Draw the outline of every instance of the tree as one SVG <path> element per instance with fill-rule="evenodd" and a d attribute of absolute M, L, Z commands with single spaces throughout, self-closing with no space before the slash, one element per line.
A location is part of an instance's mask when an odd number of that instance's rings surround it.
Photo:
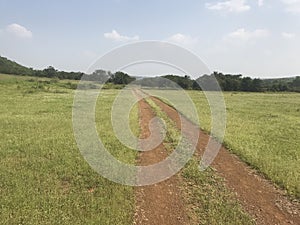
<path fill-rule="evenodd" d="M 241 86 L 241 91 L 251 91 L 252 81 L 253 80 L 249 77 L 244 77 L 243 79 L 242 77 Z"/>
<path fill-rule="evenodd" d="M 183 76 L 173 75 L 167 75 L 163 76 L 163 78 L 167 79 L 175 83 L 179 86 L 184 89 L 192 89 L 193 85 L 193 81 L 194 82 L 188 75 Z"/>
<path fill-rule="evenodd" d="M 113 83 L 114 84 L 128 84 L 134 81 L 135 80 L 137 79 L 133 77 L 131 77 L 127 74 L 122 72 L 116 72 L 116 73 L 112 75 L 108 81 L 109 82 Z"/>
<path fill-rule="evenodd" d="M 87 77 L 88 80 L 93 81 L 97 81 L 101 83 L 105 83 L 110 77 L 111 75 L 109 71 L 107 71 L 99 69 L 100 70 L 95 70 L 92 74 Z"/>
<path fill-rule="evenodd" d="M 251 91 L 257 92 L 261 92 L 262 90 L 262 81 L 261 79 L 257 79 L 257 78 L 253 80 L 252 83 Z"/>
<path fill-rule="evenodd" d="M 299 93 L 300 89 L 300 76 L 297 76 L 292 82 L 291 84 L 292 88 L 294 91 L 298 91 Z"/>
<path fill-rule="evenodd" d="M 44 72 L 44 73 L 46 77 L 51 78 L 57 77 L 58 74 L 56 73 L 58 72 L 54 67 L 50 66 L 42 71 Z"/>

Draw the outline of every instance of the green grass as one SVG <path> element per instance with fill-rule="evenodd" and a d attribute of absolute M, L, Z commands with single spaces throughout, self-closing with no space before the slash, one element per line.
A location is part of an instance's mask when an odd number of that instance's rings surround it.
<path fill-rule="evenodd" d="M 246 213 L 245 213 L 233 194 L 226 188 L 223 180 L 210 168 L 202 172 L 199 171 L 199 161 L 194 156 L 183 169 L 180 173 L 184 180 L 181 185 L 184 193 L 186 193 L 186 202 L 188 206 L 188 210 L 190 219 L 190 224 L 209 224 L 213 225 L 222 224 L 246 225 L 254 224 L 254 220 Z M 164 140 L 164 145 L 170 152 L 176 147 L 181 135 L 175 124 L 151 99 L 147 99 L 147 101 L 154 111 L 157 116 L 163 119 L 167 127 L 166 136 Z M 184 145 L 183 146 L 188 147 L 188 145 Z"/>
<path fill-rule="evenodd" d="M 80 154 L 73 135 L 72 120 L 72 112 L 74 89 L 77 85 L 77 81 L 72 81 L 5 75 L 0 75 L 0 211 L 1 224 L 132 224 L 135 198 L 133 188 L 113 183 L 94 172 Z M 299 197 L 300 189 L 299 185 L 300 131 L 300 94 L 282 93 L 225 93 L 227 112 L 227 125 L 225 143 L 230 149 L 279 185 L 287 189 L 289 194 Z M 195 207 L 190 216 L 202 217 L 202 223 L 213 224 L 240 224 L 250 224 L 251 220 L 242 210 L 231 194 L 225 189 L 220 178 L 215 176 L 214 172 L 209 170 L 199 174 L 197 160 L 193 159 L 183 171 L 182 174 L 186 180 L 189 204 Z M 110 113 L 114 98 L 120 92 L 117 90 L 104 90 L 97 103 L 96 114 L 97 130 L 101 139 L 110 152 L 119 159 L 128 163 L 135 163 L 136 152 L 125 147 L 117 140 L 112 132 Z M 205 98 L 202 92 L 188 91 L 197 107 L 202 128 L 210 131 L 210 112 Z M 138 109 L 136 105 L 131 111 L 130 122 L 131 130 L 139 136 Z M 166 147 L 171 148 L 178 139 L 175 127 L 167 132 Z M 189 108 L 184 112 L 189 116 Z M 170 123 L 171 128 L 175 124 Z"/>
<path fill-rule="evenodd" d="M 300 163 L 299 165 L 300 157 L 300 93 L 224 93 L 227 112 L 227 121 L 226 132 L 224 141 L 226 146 L 233 152 L 241 157 L 245 161 L 258 170 L 282 188 L 286 189 L 289 195 L 298 198 L 300 197 Z M 189 91 L 189 94 L 193 100 L 197 107 L 202 127 L 205 131 L 210 131 L 210 124 L 211 122 L 209 108 L 206 100 L 202 92 Z"/>
<path fill-rule="evenodd" d="M 82 157 L 77 147 L 73 136 L 72 119 L 73 89 L 69 87 L 68 81 L 52 81 L 48 79 L 34 79 L 27 77 L 19 77 L 0 75 L 0 165 L 0 212 L 1 224 L 132 224 L 134 209 L 134 197 L 133 188 L 113 183 L 94 172 Z M 98 102 L 97 113 L 99 121 L 110 121 L 110 107 L 117 92 L 108 90 L 103 92 L 102 98 Z M 127 154 L 129 150 L 117 144 L 113 146 L 107 146 L 111 152 L 117 154 L 127 162 L 135 163 L 135 153 Z M 114 142 L 107 131 L 111 129 L 107 123 L 97 123 L 99 136 L 110 142 Z M 138 114 L 135 107 L 131 114 L 131 126 L 138 134 Z"/>
<path fill-rule="evenodd" d="M 300 198 L 300 137 L 300 93 L 254 93 L 224 92 L 224 97 L 226 105 L 227 116 L 226 135 L 225 133 L 224 143 L 229 149 L 254 168 L 259 171 L 278 186 L 286 190 L 289 195 L 293 198 Z M 201 128 L 210 133 L 211 119 L 211 114 L 209 106 L 205 96 L 203 92 L 195 91 L 187 91 L 194 103 L 197 109 Z M 171 102 L 175 100 L 178 101 L 178 105 L 185 105 L 181 92 L 168 90 L 168 92 L 157 90 L 150 90 L 151 94 L 156 94 L 160 96 L 167 96 Z M 181 107 L 180 111 L 193 121 L 195 120 L 189 107 Z"/>

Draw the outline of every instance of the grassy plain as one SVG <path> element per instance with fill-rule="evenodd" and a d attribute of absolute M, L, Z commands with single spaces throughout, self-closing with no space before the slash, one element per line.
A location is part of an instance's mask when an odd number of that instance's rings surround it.
<path fill-rule="evenodd" d="M 281 187 L 287 190 L 289 194 L 297 198 L 300 197 L 300 127 L 300 93 L 224 93 L 227 113 L 227 119 L 226 132 L 224 140 L 226 146 L 233 152 L 253 167 L 257 169 L 274 182 Z M 197 108 L 202 128 L 207 131 L 210 131 L 211 120 L 209 107 L 203 92 L 189 91 L 188 93 L 191 97 Z"/>
<path fill-rule="evenodd" d="M 62 81 L 14 76 L 0 75 L 0 192 L 0 216 L 2 224 L 132 224 L 134 209 L 134 197 L 133 188 L 113 183 L 102 177 L 92 170 L 82 157 L 77 147 L 73 134 L 72 124 L 73 86 L 74 81 Z M 114 97 L 119 92 L 115 90 L 106 90 L 100 98 L 97 106 L 97 127 L 99 135 L 107 144 L 107 148 L 114 154 L 120 155 L 125 162 L 135 163 L 135 151 L 128 155 L 128 149 L 110 138 L 110 110 Z M 131 122 L 133 129 L 138 130 L 138 115 L 136 107 L 131 114 Z"/>
<path fill-rule="evenodd" d="M 300 93 L 258 93 L 236 92 L 224 92 L 223 94 L 226 106 L 226 133 L 223 141 L 227 148 L 228 148 L 246 162 L 276 184 L 287 191 L 288 194 L 294 198 L 300 198 L 300 122 Z M 196 108 L 201 129 L 211 133 L 211 113 L 209 105 L 204 93 L 199 91 L 185 91 L 190 97 Z M 164 101 L 170 104 L 176 102 L 181 112 L 194 122 L 197 118 L 192 113 L 191 105 L 187 104 L 182 91 L 174 90 L 163 91 L 159 90 L 146 90 L 154 95 L 166 97 Z M 218 134 L 213 135 L 218 136 Z"/>
<path fill-rule="evenodd" d="M 0 196 L 0 216 L 2 224 L 132 224 L 134 209 L 134 193 L 133 188 L 116 184 L 100 176 L 90 168 L 81 155 L 77 147 L 73 134 L 72 125 L 72 111 L 74 91 L 77 81 L 63 81 L 6 75 L 0 75 Z M 300 150 L 300 94 L 292 93 L 224 93 L 227 111 L 227 123 L 225 143 L 232 151 L 276 183 L 286 189 L 288 193 L 299 198 L 300 194 Z M 190 204 L 200 204 L 195 208 L 197 215 L 207 218 L 207 223 L 214 224 L 224 218 L 231 222 L 247 224 L 251 222 L 230 195 L 223 187 L 212 171 L 198 173 L 197 163 L 194 158 L 183 171 L 184 176 L 190 184 L 189 189 L 191 191 Z M 98 100 L 96 118 L 97 130 L 105 145 L 113 155 L 128 163 L 134 163 L 136 158 L 136 152 L 124 147 L 115 137 L 112 130 L 110 108 L 119 90 L 105 90 Z M 203 92 L 187 91 L 196 106 L 203 130 L 210 131 L 210 110 Z M 138 110 L 136 105 L 131 112 L 130 123 L 134 133 L 138 136 Z M 176 132 L 170 132 L 169 140 L 177 140 Z M 187 108 L 185 112 L 188 117 L 190 110 Z M 168 147 L 173 143 L 166 143 Z M 214 195 L 214 201 L 210 200 Z"/>

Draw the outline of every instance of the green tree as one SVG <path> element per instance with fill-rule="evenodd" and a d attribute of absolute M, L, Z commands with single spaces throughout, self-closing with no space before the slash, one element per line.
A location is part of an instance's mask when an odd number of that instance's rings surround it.
<path fill-rule="evenodd" d="M 57 77 L 58 74 L 56 73 L 58 72 L 54 67 L 50 66 L 42 71 L 44 72 L 44 73 L 46 77 L 51 78 Z"/>
<path fill-rule="evenodd" d="M 111 76 L 108 82 L 110 82 L 114 84 L 128 84 L 134 81 L 135 80 L 137 79 L 133 77 L 132 77 L 125 73 L 121 72 L 116 72 L 115 74 L 111 75 Z"/>

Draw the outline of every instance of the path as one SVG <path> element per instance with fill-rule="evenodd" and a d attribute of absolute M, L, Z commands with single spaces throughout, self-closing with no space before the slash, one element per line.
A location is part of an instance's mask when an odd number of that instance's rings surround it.
<path fill-rule="evenodd" d="M 185 212 L 183 195 L 180 188 L 180 177 L 176 175 L 167 180 L 153 185 L 141 187 L 137 187 L 135 192 L 136 196 L 136 203 L 135 224 L 142 225 L 172 225 L 187 224 L 187 217 Z M 162 161 L 169 154 L 162 144 L 161 144 L 153 150 L 140 153 L 138 159 L 138 165 L 142 165 L 144 166 L 153 164 Z M 150 106 L 143 100 L 138 103 L 139 107 L 140 125 L 141 130 L 140 137 L 143 138 L 147 138 L 150 134 L 149 128 L 148 126 L 149 122 L 155 115 Z"/>

